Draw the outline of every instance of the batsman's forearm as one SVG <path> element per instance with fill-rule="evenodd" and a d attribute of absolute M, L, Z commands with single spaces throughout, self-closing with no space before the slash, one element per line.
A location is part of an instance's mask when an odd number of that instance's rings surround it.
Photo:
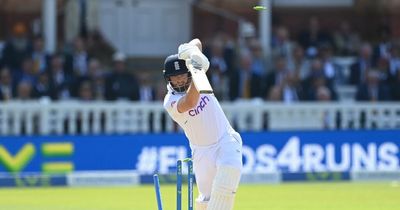
<path fill-rule="evenodd" d="M 190 101 L 193 105 L 194 106 L 196 105 L 198 100 L 200 96 L 200 94 L 198 90 L 196 88 L 193 82 L 191 82 L 191 84 L 185 97 L 187 97 L 188 101 Z"/>

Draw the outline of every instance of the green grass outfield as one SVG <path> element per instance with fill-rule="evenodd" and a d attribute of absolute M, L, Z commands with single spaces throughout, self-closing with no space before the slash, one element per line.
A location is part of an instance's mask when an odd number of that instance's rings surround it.
<path fill-rule="evenodd" d="M 387 182 L 383 183 L 350 183 L 340 182 L 338 183 L 295 183 L 271 185 L 241 185 L 237 194 L 235 210 L 329 210 L 400 210 L 400 186 L 395 186 Z M 157 210 L 154 189 L 152 185 L 145 186 L 131 187 L 108 187 L 86 188 L 6 188 L 0 189 L 0 210 Z M 175 209 L 175 185 L 162 185 L 161 187 L 164 205 L 164 209 L 169 210 Z M 187 201 L 186 194 L 187 191 L 183 191 L 183 200 Z M 187 204 L 185 202 L 183 210 L 187 209 Z"/>

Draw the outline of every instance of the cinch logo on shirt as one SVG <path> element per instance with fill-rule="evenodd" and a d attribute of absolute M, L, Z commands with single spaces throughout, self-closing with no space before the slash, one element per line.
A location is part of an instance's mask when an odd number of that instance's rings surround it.
<path fill-rule="evenodd" d="M 195 116 L 199 114 L 200 114 L 201 110 L 202 112 L 204 108 L 210 100 L 209 99 L 207 96 L 203 96 L 205 97 L 202 97 L 200 102 L 198 106 L 196 108 L 189 110 L 189 115 L 191 116 Z"/>

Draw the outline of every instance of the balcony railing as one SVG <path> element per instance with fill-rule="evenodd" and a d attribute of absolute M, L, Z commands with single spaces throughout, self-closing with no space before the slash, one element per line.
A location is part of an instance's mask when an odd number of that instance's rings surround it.
<path fill-rule="evenodd" d="M 38 101 L 22 102 L 14 101 L 0 104 L 0 135 L 42 135 L 109 134 L 179 132 L 180 128 L 169 117 L 164 110 L 161 102 L 147 103 L 115 102 L 82 102 L 74 101 L 52 102 L 42 102 Z M 221 104 L 227 117 L 234 127 L 239 131 L 286 130 L 310 130 L 333 129 L 400 129 L 400 103 L 298 103 L 294 104 L 268 103 L 256 100 L 250 101 L 226 102 Z"/>

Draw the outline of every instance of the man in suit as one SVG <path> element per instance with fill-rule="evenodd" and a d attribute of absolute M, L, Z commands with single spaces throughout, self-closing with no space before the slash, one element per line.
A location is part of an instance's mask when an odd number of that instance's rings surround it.
<path fill-rule="evenodd" d="M 365 83 L 363 83 L 358 87 L 356 95 L 356 100 L 359 101 L 387 101 L 391 99 L 390 93 L 388 87 L 384 84 L 380 82 L 379 77 L 379 72 L 375 71 L 376 70 L 372 70 L 367 73 L 367 79 Z"/>
<path fill-rule="evenodd" d="M 105 84 L 105 96 L 106 100 L 126 100 L 137 101 L 140 99 L 139 92 L 139 84 L 135 76 L 131 72 L 127 72 L 126 65 L 126 58 L 124 54 L 120 52 L 116 52 L 113 57 L 114 64 L 114 68 L 111 74 L 106 77 Z"/>
<path fill-rule="evenodd" d="M 365 81 L 367 71 L 371 68 L 373 64 L 372 53 L 372 48 L 370 44 L 368 43 L 364 43 L 360 48 L 359 53 L 359 57 L 356 63 L 352 64 L 350 68 L 351 69 L 350 76 L 350 84 L 354 85 L 358 85 L 363 82 Z"/>

